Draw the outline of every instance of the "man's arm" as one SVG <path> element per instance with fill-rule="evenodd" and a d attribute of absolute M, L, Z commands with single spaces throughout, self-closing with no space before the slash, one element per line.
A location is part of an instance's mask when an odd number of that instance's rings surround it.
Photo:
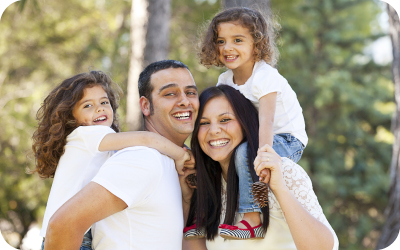
<path fill-rule="evenodd" d="M 50 219 L 45 238 L 45 249 L 50 250 L 54 249 L 59 250 L 74 250 L 79 249 L 82 242 L 84 233 L 96 222 L 122 210 L 126 208 L 127 204 L 122 200 L 114 195 L 102 186 L 94 182 L 90 182 L 90 183 L 58 209 L 56 213 Z"/>

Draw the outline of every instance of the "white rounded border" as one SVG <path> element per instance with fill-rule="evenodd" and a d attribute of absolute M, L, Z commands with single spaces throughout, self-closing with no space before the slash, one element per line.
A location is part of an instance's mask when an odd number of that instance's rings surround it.
<path fill-rule="evenodd" d="M 13 3 L 20 0 L 1 0 L 0 3 L 0 22 L 1 20 L 2 15 L 7 7 Z M 399 15 L 400 12 L 400 1 L 398 0 L 380 0 L 389 4 L 396 10 Z M 16 249 L 8 245 L 2 236 L 1 231 L 0 232 L 0 248 L 6 250 L 16 250 Z M 400 249 L 400 238 L 399 235 L 393 244 L 383 250 L 391 250 Z"/>

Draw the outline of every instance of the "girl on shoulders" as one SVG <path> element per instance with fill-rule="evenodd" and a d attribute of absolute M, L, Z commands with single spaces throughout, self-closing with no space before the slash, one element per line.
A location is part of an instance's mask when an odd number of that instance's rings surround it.
<path fill-rule="evenodd" d="M 113 151 L 133 146 L 145 146 L 152 147 L 174 159 L 178 173 L 182 174 L 184 162 L 190 158 L 188 152 L 160 135 L 144 131 L 119 133 L 117 110 L 120 90 L 107 74 L 100 71 L 91 71 L 87 73 L 81 73 L 65 80 L 47 96 L 37 114 L 39 124 L 33 136 L 33 149 L 36 161 L 36 169 L 32 172 L 37 172 L 41 178 L 54 177 L 45 213 L 40 236 L 45 237 L 49 221 L 53 214 L 67 201 L 91 181 L 105 161 L 110 157 Z M 89 229 L 84 236 L 81 250 L 91 250 L 91 234 Z"/>
<path fill-rule="evenodd" d="M 259 11 L 242 7 L 226 9 L 217 14 L 212 20 L 204 36 L 199 54 L 201 64 L 207 67 L 214 66 L 220 67 L 225 66 L 228 70 L 220 75 L 217 86 L 225 84 L 237 89 L 243 95 L 252 102 L 259 112 L 259 147 L 269 144 L 282 157 L 287 157 L 293 161 L 298 162 L 308 141 L 302 109 L 293 90 L 284 77 L 273 67 L 276 63 L 278 56 L 278 51 L 275 44 L 274 23 Z M 261 223 L 259 206 L 254 203 L 250 188 L 252 181 L 250 177 L 246 154 L 240 153 L 239 157 L 244 164 L 237 164 L 236 169 L 239 179 L 240 186 L 239 213 L 245 213 L 244 221 L 249 223 L 252 227 L 257 226 Z M 235 231 L 231 231 L 228 235 L 223 234 L 222 237 L 240 239 L 251 239 Z M 265 170 L 260 177 L 269 179 L 269 171 Z M 247 229 L 243 222 L 235 225 L 240 229 Z M 243 149 L 239 149 L 238 152 L 246 152 L 246 146 L 242 145 Z"/>

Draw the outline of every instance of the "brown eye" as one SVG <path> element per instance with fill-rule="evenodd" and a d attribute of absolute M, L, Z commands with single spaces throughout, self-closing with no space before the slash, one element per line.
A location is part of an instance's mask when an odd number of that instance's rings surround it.
<path fill-rule="evenodd" d="M 228 122 L 232 119 L 228 118 L 224 118 L 226 119 L 222 119 L 221 122 L 225 123 L 223 122 Z"/>

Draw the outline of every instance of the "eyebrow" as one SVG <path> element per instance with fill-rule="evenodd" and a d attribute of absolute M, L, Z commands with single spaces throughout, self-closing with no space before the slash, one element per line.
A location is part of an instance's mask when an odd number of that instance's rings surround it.
<path fill-rule="evenodd" d="M 87 99 L 83 101 L 79 101 L 78 104 L 80 105 L 87 102 L 92 101 L 94 100 L 92 99 Z M 106 96 L 102 97 L 99 99 L 110 99 Z"/>
<path fill-rule="evenodd" d="M 175 87 L 179 87 L 179 85 L 175 83 L 170 83 L 172 84 L 168 84 L 161 87 L 158 92 L 159 93 L 166 89 Z M 185 86 L 185 89 L 195 89 L 197 92 L 197 87 L 194 85 L 188 85 L 190 86 Z"/>
<path fill-rule="evenodd" d="M 234 114 L 229 112 L 224 112 L 226 113 L 223 113 L 217 116 L 220 117 L 227 114 L 231 115 L 235 115 Z M 201 117 L 201 119 L 208 119 L 205 117 Z"/>
<path fill-rule="evenodd" d="M 231 36 L 234 37 L 241 37 L 246 38 L 246 36 L 244 35 L 238 34 L 236 35 Z M 220 38 L 224 38 L 222 37 L 217 37 Z"/>

